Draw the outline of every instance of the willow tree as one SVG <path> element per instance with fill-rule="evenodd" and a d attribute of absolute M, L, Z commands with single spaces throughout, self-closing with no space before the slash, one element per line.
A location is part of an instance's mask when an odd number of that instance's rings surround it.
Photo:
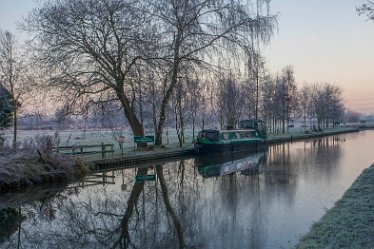
<path fill-rule="evenodd" d="M 250 47 L 251 43 L 249 38 L 261 33 L 261 39 L 265 40 L 273 34 L 273 30 L 276 24 L 276 16 L 268 14 L 262 15 L 256 15 L 251 7 L 252 1 L 210 0 L 144 0 L 145 8 L 149 10 L 152 17 L 158 28 L 158 31 L 162 37 L 163 49 L 160 54 L 164 54 L 165 66 L 169 67 L 169 77 L 165 84 L 165 92 L 160 110 L 159 119 L 156 135 L 156 144 L 162 144 L 162 135 L 166 114 L 167 105 L 181 75 L 181 69 L 185 64 L 201 66 L 213 64 L 218 55 L 229 57 L 233 54 L 241 53 L 238 51 Z M 270 1 L 256 1 L 261 5 Z"/>

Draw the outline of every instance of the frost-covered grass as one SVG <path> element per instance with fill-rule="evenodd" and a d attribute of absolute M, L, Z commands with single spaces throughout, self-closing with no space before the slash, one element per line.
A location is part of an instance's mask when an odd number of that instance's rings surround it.
<path fill-rule="evenodd" d="M 14 154 L 0 155 L 0 192 L 5 192 L 14 189 L 48 183 L 52 183 L 69 180 L 86 174 L 88 171 L 83 162 L 79 161 L 75 158 L 68 158 L 63 155 L 47 155 L 43 156 L 43 161 L 37 154 L 30 152 L 23 151 Z"/>
<path fill-rule="evenodd" d="M 17 149 L 15 149 L 6 144 L 2 144 L 0 147 L 0 192 L 6 192 L 14 189 L 46 183 L 52 183 L 69 180 L 83 175 L 89 172 L 84 162 L 81 158 L 76 158 L 65 155 L 57 155 L 51 152 L 56 141 L 57 137 L 37 135 L 36 137 L 23 140 Z"/>
<path fill-rule="evenodd" d="M 84 131 L 80 130 L 66 130 L 62 131 L 42 130 L 18 130 L 18 141 L 30 140 L 36 136 L 50 136 L 55 137 L 57 131 L 59 140 L 58 146 L 70 146 L 89 145 L 112 144 L 114 145 L 114 153 L 113 157 L 122 157 L 122 149 L 117 141 L 120 133 L 125 136 L 124 149 L 124 156 L 129 153 L 132 153 L 136 147 L 134 143 L 133 133 L 129 130 L 88 130 Z M 176 129 L 169 128 L 164 130 L 163 139 L 163 143 L 166 147 L 177 148 L 179 145 Z M 187 146 L 192 144 L 192 129 L 185 129 L 185 145 Z M 102 159 L 101 153 L 96 153 L 98 154 L 86 155 L 83 157 L 87 161 Z M 5 134 L 8 144 L 12 141 L 12 131 L 8 130 Z M 111 153 L 107 153 L 105 158 L 110 158 L 112 157 Z M 146 131 L 146 135 L 153 135 L 152 131 Z M 195 136 L 198 131 L 195 129 Z M 100 151 L 99 147 L 95 150 Z"/>
<path fill-rule="evenodd" d="M 321 220 L 312 227 L 310 232 L 300 241 L 296 248 L 300 249 L 325 248 L 374 248 L 374 165 L 364 171 L 346 192 L 342 198 L 337 202 L 333 208 L 329 210 Z"/>
<path fill-rule="evenodd" d="M 60 138 L 60 146 L 68 146 L 91 145 L 98 145 L 102 143 L 110 144 L 114 144 L 119 151 L 119 146 L 116 140 L 118 136 L 119 130 L 85 130 L 87 131 L 79 130 L 64 130 L 62 131 L 57 131 L 59 136 Z M 45 135 L 54 136 L 56 131 L 50 130 L 18 130 L 18 138 L 21 142 L 25 139 L 29 139 L 33 138 L 37 135 Z M 178 141 L 177 134 L 175 129 L 168 128 L 164 131 L 163 138 L 163 143 L 166 145 L 177 145 Z M 122 131 L 125 138 L 124 146 L 125 150 L 130 150 L 135 147 L 133 138 L 133 134 L 130 129 Z M 185 129 L 185 139 L 186 143 L 192 143 L 192 129 Z M 12 138 L 12 131 L 9 130 L 5 132 L 5 138 L 10 142 Z M 146 131 L 146 135 L 155 135 L 150 131 Z M 196 134 L 199 131 L 195 130 Z"/>

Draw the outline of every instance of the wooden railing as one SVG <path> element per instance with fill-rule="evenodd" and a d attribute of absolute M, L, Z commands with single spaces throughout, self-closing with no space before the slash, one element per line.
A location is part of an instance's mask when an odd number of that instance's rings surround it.
<path fill-rule="evenodd" d="M 101 153 L 103 159 L 106 158 L 106 153 L 111 153 L 112 159 L 114 155 L 114 144 L 107 144 L 101 143 L 103 144 L 95 145 L 85 145 L 65 146 L 55 147 L 54 150 L 57 153 L 67 154 L 76 155 L 84 155 L 99 154 Z M 97 148 L 101 148 L 101 150 L 97 150 Z"/>

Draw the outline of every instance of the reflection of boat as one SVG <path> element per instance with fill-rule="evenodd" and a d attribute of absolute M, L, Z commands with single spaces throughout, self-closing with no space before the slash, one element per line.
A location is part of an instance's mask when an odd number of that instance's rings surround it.
<path fill-rule="evenodd" d="M 196 152 L 200 154 L 217 153 L 227 152 L 248 151 L 256 151 L 261 148 L 266 146 L 265 140 L 266 136 L 265 127 L 263 122 L 258 120 L 245 120 L 240 122 L 240 129 L 216 130 L 212 129 L 208 130 L 203 130 L 198 133 L 197 139 L 195 143 L 195 148 Z"/>
<path fill-rule="evenodd" d="M 263 168 L 263 163 L 266 159 L 266 152 L 260 152 L 251 154 L 235 153 L 228 155 L 214 158 L 206 156 L 199 157 L 195 159 L 195 163 L 198 168 L 198 172 L 205 178 L 217 176 L 222 176 L 231 174 L 239 172 L 244 175 L 253 175 L 261 173 Z"/>

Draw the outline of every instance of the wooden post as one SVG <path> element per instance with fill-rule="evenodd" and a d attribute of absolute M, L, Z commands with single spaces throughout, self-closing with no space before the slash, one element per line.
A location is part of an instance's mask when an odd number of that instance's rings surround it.
<path fill-rule="evenodd" d="M 102 159 L 106 158 L 105 157 L 105 147 L 103 143 L 101 143 L 102 151 Z"/>

